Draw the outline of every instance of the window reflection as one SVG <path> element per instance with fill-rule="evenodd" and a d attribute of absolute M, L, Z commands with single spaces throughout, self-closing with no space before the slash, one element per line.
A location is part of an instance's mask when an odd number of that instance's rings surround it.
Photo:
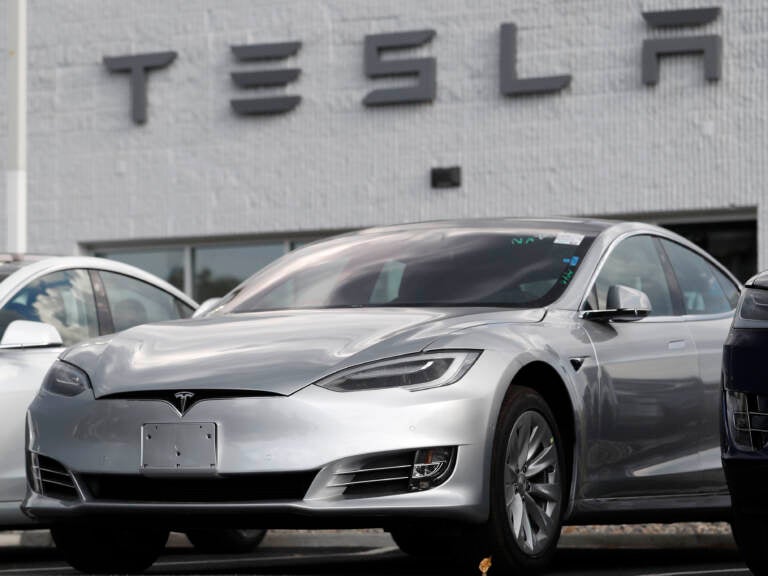
<path fill-rule="evenodd" d="M 202 302 L 209 298 L 222 296 L 254 273 L 285 253 L 285 242 L 265 244 L 196 247 L 194 251 L 194 276 L 195 280 L 194 297 L 198 302 Z"/>
<path fill-rule="evenodd" d="M 178 319 L 182 317 L 175 298 L 166 292 L 146 283 L 120 274 L 102 271 L 100 273 L 106 291 L 115 331 L 121 331 L 143 323 Z"/>
<path fill-rule="evenodd" d="M 62 338 L 64 345 L 69 346 L 98 335 L 98 324 L 95 303 L 89 276 L 84 270 L 69 270 L 49 274 L 30 283 L 16 293 L 0 312 L 0 323 L 3 332 L 11 321 L 19 319 L 48 323 L 57 329 Z"/>

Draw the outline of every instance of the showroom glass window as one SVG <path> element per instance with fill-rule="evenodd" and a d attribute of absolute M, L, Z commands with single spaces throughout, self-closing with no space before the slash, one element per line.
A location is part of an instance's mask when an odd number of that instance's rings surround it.
<path fill-rule="evenodd" d="M 170 294 L 147 283 L 116 273 L 101 271 L 100 275 L 106 292 L 115 331 L 125 330 L 134 326 L 150 322 L 173 320 L 191 316 L 192 310 L 185 304 L 179 301 Z"/>
<path fill-rule="evenodd" d="M 96 252 L 96 256 L 107 258 L 129 264 L 153 274 L 182 290 L 184 289 L 184 248 L 169 248 L 167 249 L 125 250 L 106 250 Z"/>
<path fill-rule="evenodd" d="M 611 251 L 598 276 L 588 300 L 589 308 L 602 310 L 607 308 L 606 298 L 609 288 L 613 285 L 622 285 L 643 291 L 649 297 L 652 307 L 651 316 L 668 316 L 674 313 L 671 293 L 663 266 L 653 238 L 647 235 L 633 236 L 623 240 Z"/>
<path fill-rule="evenodd" d="M 4 331 L 10 322 L 17 319 L 44 322 L 56 328 L 61 336 L 64 344 L 68 346 L 98 335 L 98 323 L 94 295 L 89 275 L 85 270 L 68 270 L 49 274 L 31 282 L 15 294 L 9 302 L 5 304 L 0 312 L 0 330 Z"/>
<path fill-rule="evenodd" d="M 286 247 L 284 242 L 245 245 L 201 246 L 194 248 L 193 254 L 194 268 L 194 285 L 193 296 L 198 302 L 202 302 L 209 298 L 222 296 L 251 275 L 285 253 Z"/>
<path fill-rule="evenodd" d="M 661 242 L 673 268 L 681 290 L 686 314 L 691 315 L 716 314 L 729 312 L 735 308 L 739 297 L 739 292 L 736 286 L 712 265 L 702 257 L 677 243 L 662 239 Z"/>
<path fill-rule="evenodd" d="M 308 244 L 313 239 L 297 240 L 278 239 L 273 241 L 257 241 L 237 243 L 205 243 L 189 245 L 170 246 L 166 248 L 149 247 L 145 248 L 108 248 L 95 250 L 94 255 L 127 263 L 152 273 L 187 293 L 199 302 L 214 297 L 220 297 L 268 264 L 288 252 Z"/>

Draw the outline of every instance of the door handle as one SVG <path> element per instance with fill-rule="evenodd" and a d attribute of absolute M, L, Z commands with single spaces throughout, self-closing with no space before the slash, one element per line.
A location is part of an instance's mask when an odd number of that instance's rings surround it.
<path fill-rule="evenodd" d="M 668 349 L 671 350 L 680 350 L 685 348 L 686 346 L 686 341 L 684 340 L 674 340 L 668 342 Z"/>

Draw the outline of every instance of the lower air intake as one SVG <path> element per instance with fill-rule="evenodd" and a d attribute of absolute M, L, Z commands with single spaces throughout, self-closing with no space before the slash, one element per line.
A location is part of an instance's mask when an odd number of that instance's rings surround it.
<path fill-rule="evenodd" d="M 405 493 L 410 491 L 409 486 L 414 463 L 415 451 L 410 451 L 395 454 L 376 456 L 360 460 L 354 465 L 336 472 L 335 476 L 328 488 L 344 488 L 343 493 L 344 497 L 366 497 Z"/>
<path fill-rule="evenodd" d="M 32 472 L 35 477 L 37 487 L 44 496 L 64 500 L 79 500 L 79 494 L 74 481 L 70 473 L 62 464 L 51 458 L 38 454 L 30 453 Z"/>
<path fill-rule="evenodd" d="M 125 475 L 105 474 L 97 475 L 85 474 L 80 477 L 94 500 L 167 503 L 248 502 L 279 500 L 302 500 L 317 472 L 296 473 L 244 474 L 206 478 L 155 478 L 136 475 Z"/>

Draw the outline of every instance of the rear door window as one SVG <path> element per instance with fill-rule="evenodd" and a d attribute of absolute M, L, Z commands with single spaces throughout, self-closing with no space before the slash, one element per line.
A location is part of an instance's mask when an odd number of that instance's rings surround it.
<path fill-rule="evenodd" d="M 121 331 L 145 323 L 179 319 L 188 315 L 189 307 L 182 303 L 170 293 L 145 282 L 117 273 L 100 271 L 107 297 L 115 331 Z"/>
<path fill-rule="evenodd" d="M 738 288 L 733 282 L 729 280 L 704 258 L 681 245 L 663 238 L 661 242 L 670 260 L 683 296 L 685 311 L 686 315 L 701 315 L 725 313 L 733 310 L 738 299 Z"/>

